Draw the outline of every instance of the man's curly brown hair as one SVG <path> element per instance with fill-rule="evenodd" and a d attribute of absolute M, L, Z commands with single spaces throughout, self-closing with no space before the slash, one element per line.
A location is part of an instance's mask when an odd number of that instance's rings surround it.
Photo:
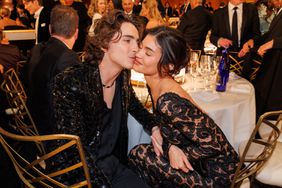
<path fill-rule="evenodd" d="M 104 56 L 104 53 L 102 49 L 108 49 L 109 43 L 112 41 L 118 41 L 121 37 L 122 33 L 121 32 L 121 25 L 126 22 L 132 23 L 137 29 L 139 33 L 139 38 L 141 39 L 144 29 L 144 25 L 142 24 L 142 20 L 137 17 L 133 16 L 134 17 L 129 17 L 121 11 L 119 10 L 113 10 L 108 13 L 101 18 L 101 19 L 97 21 L 94 31 L 94 36 L 92 37 L 88 37 L 87 42 L 85 48 L 86 56 L 86 62 L 92 63 L 97 62 L 101 62 Z M 116 33 L 118 34 L 116 38 L 113 38 Z"/>

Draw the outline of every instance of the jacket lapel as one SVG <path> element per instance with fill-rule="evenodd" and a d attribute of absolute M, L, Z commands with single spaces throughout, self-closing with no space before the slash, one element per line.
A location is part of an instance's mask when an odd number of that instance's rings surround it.
<path fill-rule="evenodd" d="M 243 3 L 242 19 L 241 34 L 241 39 L 242 37 L 245 29 L 246 23 L 246 22 L 248 18 L 247 15 L 248 17 L 248 11 L 245 3 Z"/>
<path fill-rule="evenodd" d="M 269 30 L 273 30 L 272 29 L 278 22 L 282 17 L 282 11 L 280 11 L 279 14 L 274 17 L 270 25 L 270 26 Z"/>
<path fill-rule="evenodd" d="M 229 21 L 229 17 L 228 6 L 225 6 L 224 11 L 224 16 L 223 14 L 224 22 L 225 27 L 226 25 L 226 30 L 229 37 L 231 38 L 231 33 Z"/>

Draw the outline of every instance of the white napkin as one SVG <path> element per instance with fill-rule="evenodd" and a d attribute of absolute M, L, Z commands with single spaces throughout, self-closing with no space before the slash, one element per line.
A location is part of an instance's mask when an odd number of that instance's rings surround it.
<path fill-rule="evenodd" d="M 241 93 L 250 93 L 251 91 L 251 87 L 247 84 L 235 84 L 237 85 L 232 85 L 230 88 L 230 92 Z"/>
<path fill-rule="evenodd" d="M 219 95 L 216 93 L 209 91 L 204 91 L 197 93 L 193 94 L 193 96 L 194 96 L 198 99 L 205 102 L 209 102 L 219 99 Z"/>

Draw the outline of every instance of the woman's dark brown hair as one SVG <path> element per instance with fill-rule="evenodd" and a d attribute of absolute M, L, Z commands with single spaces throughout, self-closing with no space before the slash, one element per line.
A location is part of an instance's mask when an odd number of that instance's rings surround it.
<path fill-rule="evenodd" d="M 164 26 L 160 26 L 147 30 L 144 37 L 148 35 L 154 36 L 156 39 L 156 41 L 161 48 L 162 54 L 160 60 L 158 64 L 158 69 L 159 73 L 161 76 L 172 75 L 179 73 L 180 69 L 184 68 L 187 64 L 189 60 L 190 56 L 190 49 L 187 43 L 180 32 L 178 30 L 168 27 Z"/>

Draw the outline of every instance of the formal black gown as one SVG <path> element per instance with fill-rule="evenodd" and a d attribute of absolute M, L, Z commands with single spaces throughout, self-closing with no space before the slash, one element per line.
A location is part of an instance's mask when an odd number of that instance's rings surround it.
<path fill-rule="evenodd" d="M 191 102 L 185 98 L 181 97 L 175 93 L 169 93 L 162 94 L 157 100 L 155 112 L 162 122 L 160 129 L 163 137 L 163 144 L 164 156 L 157 157 L 151 144 L 144 144 L 136 146 L 130 153 L 129 165 L 134 169 L 153 187 L 229 187 L 232 180 L 239 161 L 239 157 L 219 127 L 214 122 L 211 118 Z M 177 146 L 184 152 L 195 171 L 189 171 L 187 174 L 180 170 L 175 170 L 170 166 L 168 156 L 168 150 L 171 145 Z"/>

